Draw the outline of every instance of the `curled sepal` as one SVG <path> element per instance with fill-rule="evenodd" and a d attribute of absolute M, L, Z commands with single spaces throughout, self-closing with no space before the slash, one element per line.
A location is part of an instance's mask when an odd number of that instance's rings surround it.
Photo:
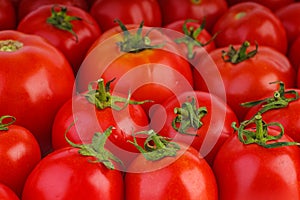
<path fill-rule="evenodd" d="M 251 44 L 247 41 L 245 41 L 241 46 L 240 48 L 236 50 L 233 45 L 229 45 L 229 49 L 227 52 L 223 50 L 222 53 L 222 57 L 225 62 L 229 62 L 235 64 L 239 63 L 243 61 L 253 57 L 257 54 L 258 50 L 258 45 L 256 42 L 256 46 L 255 50 L 251 51 L 247 53 L 247 49 L 250 45 Z"/>
<path fill-rule="evenodd" d="M 276 109 L 280 108 L 287 107 L 289 103 L 298 99 L 299 99 L 299 93 L 294 90 L 289 90 L 287 91 L 286 92 L 284 83 L 281 81 L 277 81 L 269 83 L 272 84 L 279 84 L 279 88 L 276 92 L 275 90 L 273 97 L 266 98 L 261 100 L 254 101 L 242 103 L 241 105 L 245 107 L 252 107 L 257 105 L 262 104 L 261 110 L 257 111 L 261 114 L 267 111 L 272 109 Z M 288 95 L 288 97 L 285 96 Z"/>
<path fill-rule="evenodd" d="M 234 121 L 232 125 L 233 129 L 238 132 L 238 137 L 240 141 L 244 144 L 248 145 L 249 144 L 254 144 L 254 143 L 266 148 L 273 148 L 287 146 L 299 145 L 299 143 L 295 142 L 278 142 L 277 140 L 281 139 L 284 134 L 284 127 L 279 123 L 275 122 L 266 124 L 262 119 L 262 116 L 258 113 L 255 117 L 249 120 L 246 120 L 241 123 L 239 127 L 236 127 L 236 123 Z M 268 132 L 268 127 L 271 126 L 277 126 L 281 129 L 278 135 L 270 135 Z M 247 126 L 252 123 L 256 123 L 256 128 L 252 130 L 253 129 L 246 129 Z"/>
<path fill-rule="evenodd" d="M 153 45 L 151 44 L 151 40 L 149 36 L 149 35 L 154 28 L 150 29 L 144 36 L 142 33 L 144 23 L 143 21 L 141 22 L 137 31 L 135 34 L 131 34 L 128 30 L 126 26 L 118 19 L 115 19 L 115 22 L 117 22 L 123 32 L 123 37 L 124 35 L 123 41 L 116 42 L 122 52 L 135 53 L 148 49 L 160 48 L 164 46 L 166 44 L 164 43 Z"/>
<path fill-rule="evenodd" d="M 172 139 L 158 135 L 154 130 L 150 130 L 148 131 L 143 131 L 133 134 L 133 141 L 127 141 L 129 142 L 135 146 L 143 155 L 146 159 L 147 160 L 152 161 L 156 161 L 164 158 L 165 157 L 175 157 L 180 149 L 180 147 L 177 143 L 169 141 Z M 144 143 L 144 146 L 142 147 L 138 144 L 135 136 L 137 135 L 140 134 L 147 135 L 147 138 Z"/>
<path fill-rule="evenodd" d="M 70 22 L 76 20 L 80 21 L 83 20 L 79 17 L 75 16 L 71 16 L 67 15 L 67 7 L 60 7 L 60 11 L 56 11 L 55 9 L 56 5 L 54 5 L 51 9 L 51 16 L 47 18 L 47 23 L 48 23 L 61 30 L 67 31 L 73 35 L 75 38 L 77 43 L 78 41 L 78 37 L 76 33 L 74 32 L 72 23 Z"/>
<path fill-rule="evenodd" d="M 122 161 L 116 156 L 109 151 L 104 148 L 105 144 L 108 138 L 112 132 L 113 127 L 112 126 L 108 128 L 102 133 L 98 132 L 97 131 L 94 135 L 90 144 L 76 144 L 69 140 L 65 133 L 65 138 L 66 140 L 72 147 L 79 148 L 78 152 L 82 155 L 85 156 L 90 156 L 95 158 L 97 160 L 93 160 L 93 162 L 99 162 L 106 166 L 109 169 L 115 169 L 114 165 L 112 161 L 114 161 L 123 165 Z"/>
<path fill-rule="evenodd" d="M 8 130 L 9 126 L 15 122 L 16 120 L 16 118 L 12 116 L 8 115 L 3 115 L 5 116 L 1 116 L 0 119 L 0 131 L 4 131 Z M 8 122 L 4 123 L 3 122 L 4 120 L 8 120 L 6 119 L 10 120 Z"/>
<path fill-rule="evenodd" d="M 127 98 L 120 97 L 118 96 L 114 96 L 109 92 L 111 83 L 114 79 L 110 81 L 107 82 L 107 84 L 104 84 L 104 80 L 100 78 L 97 82 L 97 88 L 93 90 L 93 82 L 89 84 L 88 88 L 88 92 L 85 94 L 83 94 L 89 102 L 93 104 L 99 109 L 104 109 L 108 107 L 109 107 L 115 110 L 119 111 L 125 108 L 130 104 L 134 105 L 143 104 L 147 102 L 151 102 L 150 100 L 138 101 L 131 100 L 131 95 L 129 91 Z"/>
<path fill-rule="evenodd" d="M 201 121 L 202 117 L 204 117 L 207 113 L 207 108 L 205 107 L 201 107 L 197 108 L 196 102 L 194 98 L 192 98 L 191 102 L 184 102 L 180 108 L 178 107 L 174 108 L 174 112 L 177 116 L 173 119 L 172 124 L 173 129 L 182 134 L 197 136 L 197 134 L 192 134 L 187 132 L 188 128 L 193 128 L 194 130 L 198 130 L 203 124 Z M 179 124 L 179 127 L 177 127 L 177 124 Z"/>

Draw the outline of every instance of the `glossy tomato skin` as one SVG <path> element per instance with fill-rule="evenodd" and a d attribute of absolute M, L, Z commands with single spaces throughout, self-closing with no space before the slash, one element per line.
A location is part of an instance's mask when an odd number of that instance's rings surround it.
<path fill-rule="evenodd" d="M 27 179 L 22 196 L 22 200 L 27 200 L 38 199 L 42 200 L 65 199 L 71 199 L 75 200 L 88 199 L 103 200 L 101 199 L 114 200 L 119 200 L 123 199 L 123 183 L 121 171 L 107 169 L 103 164 L 92 161 L 94 161 L 93 157 L 89 157 L 80 155 L 77 148 L 70 147 L 66 147 L 48 154 L 35 168 Z"/>
<path fill-rule="evenodd" d="M 295 2 L 295 0 L 263 0 L 265 1 L 257 0 L 250 0 L 250 2 L 253 2 L 261 4 L 267 7 L 273 11 L 274 12 L 278 9 L 279 9 Z M 227 0 L 229 6 L 232 6 L 239 3 L 248 1 L 249 3 L 249 0 Z"/>
<path fill-rule="evenodd" d="M 166 100 L 160 109 L 155 110 L 151 116 L 151 120 L 150 127 L 163 136 L 171 138 L 176 142 L 182 142 L 195 148 L 206 160 L 212 167 L 212 165 L 214 158 L 220 147 L 230 136 L 234 132 L 231 126 L 232 122 L 238 122 L 237 117 L 230 107 L 222 100 L 215 96 L 206 92 L 198 91 L 194 92 L 186 92 L 181 94 L 177 97 L 173 96 Z M 175 108 L 180 108 L 183 102 L 191 102 L 193 97 L 196 100 L 197 108 L 204 107 L 206 108 L 207 112 L 200 120 L 203 125 L 197 130 L 190 128 L 187 132 L 194 135 L 187 135 L 177 132 L 172 126 L 172 122 L 177 115 L 173 112 Z M 178 122 L 177 127 L 181 126 Z M 166 115 L 165 119 L 162 117 Z"/>
<path fill-rule="evenodd" d="M 300 34 L 293 42 L 290 47 L 288 55 L 288 57 L 292 65 L 295 69 L 297 72 L 300 67 L 300 58 L 299 54 L 300 50 Z"/>
<path fill-rule="evenodd" d="M 206 29 L 210 32 L 212 28 L 214 23 L 216 22 L 218 18 L 222 16 L 224 12 L 228 9 L 228 6 L 226 0 L 204 0 L 200 1 L 194 0 L 189 1 L 183 0 L 179 0 L 175 1 L 171 0 L 157 0 L 160 5 L 162 14 L 163 25 L 171 23 L 178 20 L 184 20 L 189 18 L 197 20 L 202 21 L 205 16 L 206 22 Z"/>
<path fill-rule="evenodd" d="M 228 104 L 236 114 L 240 120 L 242 120 L 248 109 L 239 105 L 242 103 L 259 99 L 269 92 L 275 91 L 277 88 L 277 84 L 269 84 L 272 82 L 280 80 L 286 84 L 286 87 L 294 87 L 296 83 L 296 73 L 286 56 L 271 48 L 266 46 L 258 46 L 258 52 L 254 57 L 236 64 L 233 64 L 229 62 L 225 62 L 222 58 L 222 50 L 228 51 L 228 48 L 218 48 L 210 53 L 208 58 L 203 58 L 201 63 L 194 69 L 194 74 L 195 89 L 203 91 L 209 91 L 223 99 L 225 99 Z M 255 49 L 255 46 L 250 46 L 248 50 L 251 51 Z"/>
<path fill-rule="evenodd" d="M 7 186 L 1 183 L 0 184 L 0 199 L 7 200 L 20 200 L 18 196 L 16 195 L 14 191 L 13 191 Z"/>
<path fill-rule="evenodd" d="M 203 158 L 199 156 L 198 152 L 194 149 L 181 144 L 181 148 L 175 157 L 165 157 L 157 161 L 147 161 L 141 153 L 132 163 L 125 176 L 125 195 L 126 199 L 137 200 L 147 200 L 153 199 L 160 200 L 171 199 L 175 200 L 186 199 L 191 199 L 218 200 L 218 192 L 215 178 L 211 168 Z"/>
<path fill-rule="evenodd" d="M 0 41 L 8 40 L 11 41 L 17 41 L 24 46 L 14 51 L 0 51 L 0 58 L 2 65 L 0 72 L 0 78 L 1 86 L 0 93 L 1 97 L 0 102 L 0 115 L 7 115 L 7 113 L 17 118 L 16 124 L 23 126 L 31 131 L 37 139 L 40 145 L 43 154 L 47 152 L 51 151 L 51 127 L 56 113 L 62 104 L 72 96 L 74 81 L 74 76 L 71 68 L 65 57 L 54 47 L 38 36 L 30 35 L 15 31 L 2 31 L 0 34 Z"/>
<path fill-rule="evenodd" d="M 10 0 L 1 0 L 0 3 L 1 7 L 0 8 L 0 30 L 15 29 L 16 27 L 17 19 L 16 15 L 16 11 L 13 4 Z"/>
<path fill-rule="evenodd" d="M 245 145 L 239 141 L 236 135 L 232 135 L 224 144 L 221 148 L 216 157 L 213 168 L 219 188 L 219 198 L 223 200 L 234 200 L 243 199 L 245 200 L 256 199 L 260 200 L 267 199 L 281 200 L 286 198 L 289 199 L 300 199 L 299 185 L 300 149 L 296 146 L 281 147 L 268 149 L 255 144 Z M 292 141 L 288 136 L 284 136 L 280 141 Z M 279 134 L 278 130 L 270 130 L 270 134 Z"/>
<path fill-rule="evenodd" d="M 87 51 L 96 39 L 101 35 L 101 31 L 95 19 L 86 11 L 74 6 L 66 6 L 61 4 L 54 7 L 55 11 L 58 12 L 62 10 L 62 8 L 67 8 L 66 15 L 74 17 L 78 17 L 82 20 L 73 20 L 70 22 L 73 27 L 72 29 L 76 35 L 76 36 L 66 30 L 62 30 L 47 22 L 47 20 L 51 15 L 51 10 L 54 5 L 44 5 L 33 11 L 21 20 L 18 25 L 17 30 L 29 34 L 33 34 L 38 35 L 44 38 L 63 53 L 66 57 L 70 63 L 72 67 L 75 75 L 76 74 L 84 58 Z"/>
<path fill-rule="evenodd" d="M 117 0 L 112 0 L 108 1 L 104 0 L 96 0 L 93 4 L 90 10 L 91 15 L 96 19 L 100 27 L 103 32 L 113 27 L 118 26 L 114 21 L 115 19 L 119 19 L 125 24 L 139 24 L 144 21 L 145 26 L 158 27 L 162 25 L 161 13 L 159 5 L 156 0 L 127 0 L 125 4 L 121 1 Z"/>
<path fill-rule="evenodd" d="M 213 28 L 213 33 L 219 33 L 215 40 L 216 47 L 222 47 L 227 46 L 231 44 L 241 44 L 248 39 L 249 42 L 254 44 L 256 42 L 260 45 L 270 46 L 275 49 L 284 54 L 287 52 L 287 48 L 288 46 L 286 32 L 283 25 L 276 15 L 269 9 L 264 6 L 257 3 L 251 2 L 244 2 L 235 5 L 229 8 L 225 14 L 216 22 Z"/>
<path fill-rule="evenodd" d="M 32 133 L 27 129 L 21 126 L 15 125 L 10 125 L 6 131 L 0 131 L 0 163 L 1 161 L 0 170 L 0 182 L 11 188 L 18 196 L 21 196 L 22 191 L 26 180 L 28 176 L 40 160 L 41 158 L 41 154 L 40 149 L 38 143 Z"/>
<path fill-rule="evenodd" d="M 61 4 L 68 6 L 75 6 L 86 11 L 88 11 L 88 5 L 86 1 L 84 0 L 42 0 L 44 1 L 36 0 L 20 0 L 20 2 L 18 6 L 18 21 L 21 21 L 26 15 L 44 5 L 48 5 Z"/>

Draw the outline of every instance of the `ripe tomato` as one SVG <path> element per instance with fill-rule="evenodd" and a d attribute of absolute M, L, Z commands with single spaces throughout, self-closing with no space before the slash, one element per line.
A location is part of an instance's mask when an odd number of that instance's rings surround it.
<path fill-rule="evenodd" d="M 51 153 L 41 160 L 29 176 L 25 184 L 22 196 L 22 200 L 27 200 L 38 199 L 42 200 L 65 199 L 79 200 L 86 199 L 100 200 L 104 199 L 111 200 L 119 200 L 123 199 L 124 192 L 123 189 L 123 177 L 121 172 L 113 169 L 114 165 L 106 155 L 109 155 L 109 152 L 103 152 L 104 149 L 98 144 L 106 142 L 99 140 L 100 138 L 95 138 L 94 143 L 83 146 L 71 147 L 62 148 Z"/>
<path fill-rule="evenodd" d="M 223 14 L 228 8 L 226 0 L 201 0 L 203 1 L 195 0 L 188 1 L 184 0 L 175 0 L 177 1 L 169 0 L 158 0 L 161 10 L 162 14 L 163 26 L 178 20 L 193 19 L 202 21 L 205 17 L 206 23 L 206 29 L 210 32 L 217 19 L 223 15 Z"/>
<path fill-rule="evenodd" d="M 40 145 L 43 154 L 51 150 L 51 128 L 56 113 L 62 104 L 72 96 L 74 81 L 74 76 L 71 67 L 62 53 L 39 36 L 25 34 L 20 32 L 11 30 L 0 31 L 0 58 L 2 66 L 0 70 L 0 115 L 11 115 L 17 118 L 16 124 L 23 126 L 31 131 L 37 139 Z"/>
<path fill-rule="evenodd" d="M 294 0 L 263 0 L 265 1 L 257 0 L 227 0 L 227 1 L 230 7 L 234 5 L 242 2 L 246 2 L 248 1 L 258 3 L 267 7 L 273 11 L 275 12 L 276 10 L 281 8 L 294 2 L 296 1 Z"/>
<path fill-rule="evenodd" d="M 146 103 L 142 105 L 147 112 L 153 104 L 157 104 L 162 103 L 165 99 L 174 94 L 178 94 L 184 91 L 193 90 L 193 80 L 190 66 L 188 61 L 179 53 L 177 45 L 165 35 L 161 32 L 149 27 L 142 27 L 142 23 L 140 28 L 128 30 L 125 26 L 127 31 L 117 34 L 107 38 L 108 35 L 104 32 L 89 51 L 77 75 L 76 84 L 77 82 L 77 89 L 80 93 L 85 90 L 89 82 L 102 78 L 107 82 L 115 78 L 115 80 L 111 85 L 112 92 L 119 92 L 125 94 L 131 91 L 133 99 L 138 101 L 149 100 L 153 100 L 153 102 Z"/>
<path fill-rule="evenodd" d="M 7 200 L 20 200 L 16 194 L 7 186 L 1 183 L 0 184 L 0 199 Z"/>
<path fill-rule="evenodd" d="M 242 107 L 240 104 L 246 102 L 258 99 L 267 93 L 277 89 L 277 85 L 268 83 L 280 80 L 286 84 L 286 87 L 295 87 L 296 73 L 286 56 L 271 48 L 266 46 L 259 46 L 257 52 L 255 46 L 251 45 L 246 41 L 238 50 L 238 46 L 230 46 L 228 53 L 226 48 L 218 48 L 209 53 L 209 57 L 203 57 L 202 61 L 194 69 L 194 74 L 195 89 L 204 91 L 208 91 L 218 96 L 226 101 L 236 114 L 241 121 L 249 108 Z M 233 60 L 237 61 L 234 65 L 227 56 L 231 57 Z M 240 57 L 245 59 L 242 61 L 238 61 Z M 242 53 L 246 50 L 246 54 Z M 250 54 L 251 56 L 247 58 Z"/>
<path fill-rule="evenodd" d="M 18 25 L 17 30 L 29 34 L 33 34 L 38 35 L 44 38 L 63 53 L 66 57 L 70 63 L 72 67 L 75 74 L 76 74 L 84 58 L 86 53 L 94 41 L 100 36 L 101 32 L 99 27 L 97 23 L 91 15 L 87 12 L 79 8 L 74 6 L 54 5 L 45 5 L 33 11 L 21 20 Z"/>
<path fill-rule="evenodd" d="M 153 199 L 160 200 L 171 199 L 175 200 L 190 199 L 197 199 L 218 200 L 218 191 L 215 178 L 211 168 L 207 163 L 194 148 L 184 145 L 161 140 L 159 135 L 158 138 L 153 138 L 149 141 L 156 143 L 153 147 L 150 143 L 145 144 L 149 148 L 154 147 L 150 151 L 142 152 L 131 164 L 125 174 L 125 198 L 132 200 L 147 200 Z M 161 141 L 164 145 L 158 145 Z"/>
<path fill-rule="evenodd" d="M 223 145 L 216 156 L 213 168 L 217 181 L 219 190 L 219 198 L 225 200 L 233 200 L 270 199 L 275 200 L 290 199 L 300 199 L 299 183 L 300 177 L 299 168 L 300 170 L 300 149 L 296 146 L 282 146 L 267 148 L 258 144 L 256 144 L 266 139 L 264 136 L 262 140 L 257 139 L 260 137 L 256 131 L 262 129 L 251 129 L 246 127 L 245 130 L 253 132 L 255 137 L 248 137 L 248 141 L 253 140 L 258 142 L 256 143 L 244 144 L 238 138 L 236 134 L 232 135 Z M 294 143 L 292 139 L 285 135 L 279 138 L 280 132 L 274 129 L 269 129 L 264 126 L 264 129 L 268 132 L 262 132 L 265 136 L 270 137 L 274 136 L 278 139 L 268 141 L 267 144 L 280 142 L 284 145 L 285 141 Z"/>
<path fill-rule="evenodd" d="M 276 15 L 270 10 L 264 6 L 257 3 L 251 2 L 244 2 L 235 5 L 229 8 L 225 14 L 216 22 L 213 28 L 213 33 L 219 32 L 218 36 L 215 39 L 215 43 L 217 47 L 222 47 L 227 46 L 231 44 L 240 44 L 247 40 L 252 43 L 256 42 L 260 45 L 263 45 L 272 47 L 284 54 L 287 52 L 287 42 L 286 33 L 283 25 Z"/>
<path fill-rule="evenodd" d="M 88 6 L 86 1 L 84 0 L 42 0 L 44 1 L 36 0 L 20 0 L 20 2 L 18 6 L 18 17 L 19 21 L 32 11 L 33 11 L 44 5 L 47 5 L 52 4 L 50 5 L 58 4 L 62 4 L 68 6 L 75 6 L 80 8 L 86 11 L 88 11 Z"/>
<path fill-rule="evenodd" d="M 291 45 L 289 50 L 288 57 L 292 65 L 295 69 L 297 72 L 300 67 L 300 58 L 299 54 L 300 50 L 300 33 L 299 36 L 295 39 Z"/>
<path fill-rule="evenodd" d="M 17 195 L 21 196 L 22 191 L 26 180 L 28 176 L 36 165 L 41 159 L 41 154 L 40 149 L 38 143 L 32 133 L 27 129 L 21 126 L 12 124 L 15 120 L 15 118 L 8 116 L 2 116 L 0 119 L 0 164 L 0 183 L 4 184 L 13 190 Z"/>
<path fill-rule="evenodd" d="M 109 91 L 104 91 L 103 85 L 103 79 L 96 93 L 88 96 L 86 92 L 75 96 L 64 104 L 60 109 L 57 114 L 54 121 L 52 131 L 52 143 L 55 150 L 63 147 L 70 146 L 65 139 L 65 133 L 69 139 L 79 144 L 91 142 L 93 136 L 95 132 L 101 132 L 111 126 L 113 126 L 112 134 L 109 138 L 110 143 L 107 144 L 109 149 L 124 162 L 124 166 L 136 156 L 137 151 L 135 147 L 127 142 L 128 140 L 132 140 L 132 133 L 137 131 L 148 130 L 148 117 L 141 105 L 136 105 L 143 102 L 134 102 L 132 99 L 130 103 L 125 96 L 121 94 L 110 94 Z M 97 106 L 100 101 L 105 106 L 101 107 Z M 104 100 L 96 97 L 94 96 L 103 96 Z M 96 102 L 92 102 L 91 98 L 96 98 Z M 74 123 L 74 127 L 68 128 L 72 123 Z M 115 102 L 109 102 L 112 100 L 118 100 Z M 116 108 L 117 104 L 121 109 Z M 141 143 L 145 140 L 141 138 Z M 89 91 L 89 93 L 93 93 L 93 91 Z"/>
<path fill-rule="evenodd" d="M 190 145 L 200 152 L 210 165 L 212 165 L 215 155 L 220 147 L 232 133 L 233 131 L 231 127 L 232 122 L 239 122 L 235 114 L 227 104 L 217 97 L 207 92 L 196 91 L 194 92 L 187 92 L 183 93 L 178 96 L 173 96 L 166 100 L 162 106 L 163 107 L 157 109 L 152 113 L 150 127 L 161 135 L 172 139 L 177 142 L 182 142 Z"/>
<path fill-rule="evenodd" d="M 104 0 L 96 0 L 93 4 L 90 10 L 91 15 L 96 19 L 100 27 L 103 32 L 118 25 L 114 23 L 114 19 L 119 19 L 125 24 L 138 24 L 142 21 L 144 21 L 145 26 L 158 27 L 162 26 L 161 13 L 159 5 L 156 0 L 127 0 L 125 4 L 119 0 L 112 0 L 108 1 Z"/>
<path fill-rule="evenodd" d="M 0 30 L 15 29 L 17 23 L 16 19 L 17 20 L 15 8 L 13 4 L 10 0 L 0 0 Z"/>

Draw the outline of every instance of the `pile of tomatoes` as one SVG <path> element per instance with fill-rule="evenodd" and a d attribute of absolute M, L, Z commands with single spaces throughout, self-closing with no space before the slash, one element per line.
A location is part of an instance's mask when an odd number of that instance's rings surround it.
<path fill-rule="evenodd" d="M 300 87 L 300 2 L 296 0 L 247 0 L 175 0 L 109 0 L 0 0 L 0 199 L 19 200 L 119 199 L 134 200 L 160 199 L 221 200 L 249 199 L 300 200 L 300 125 L 299 121 L 300 103 L 299 97 Z"/>

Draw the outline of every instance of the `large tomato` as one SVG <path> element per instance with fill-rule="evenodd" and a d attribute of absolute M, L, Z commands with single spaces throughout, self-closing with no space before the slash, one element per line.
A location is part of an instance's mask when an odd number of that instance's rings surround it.
<path fill-rule="evenodd" d="M 74 6 L 54 5 L 46 5 L 40 7 L 29 14 L 20 21 L 18 25 L 17 30 L 25 33 L 38 35 L 44 38 L 63 53 L 66 57 L 70 63 L 72 67 L 75 74 L 76 74 L 84 58 L 86 53 L 94 41 L 100 36 L 101 32 L 99 27 L 97 23 L 91 15 L 87 12 L 79 8 Z"/>
<path fill-rule="evenodd" d="M 123 1 L 117 0 L 112 0 L 108 1 L 104 0 L 96 0 L 91 7 L 90 10 L 91 15 L 96 19 L 100 27 L 103 32 L 117 25 L 114 22 L 115 19 L 120 19 L 123 23 L 128 24 L 138 24 L 143 20 L 146 26 L 156 27 L 160 27 L 162 24 L 161 13 L 159 5 L 156 0 L 127 0 L 125 4 Z"/>
<path fill-rule="evenodd" d="M 13 4 L 10 0 L 0 0 L 0 30 L 15 29 L 17 22 L 16 12 L 15 8 Z"/>
<path fill-rule="evenodd" d="M 184 91 L 193 90 L 193 80 L 189 62 L 180 53 L 176 44 L 160 31 L 149 27 L 142 27 L 142 23 L 138 29 L 128 29 L 124 26 L 121 33 L 108 37 L 110 34 L 103 33 L 90 50 L 82 64 L 77 76 L 77 90 L 81 92 L 85 90 L 89 82 L 99 79 L 101 77 L 107 82 L 115 78 L 115 80 L 111 85 L 112 91 L 115 91 L 126 94 L 131 91 L 133 99 L 140 101 L 147 100 L 152 100 L 154 101 L 141 105 L 148 111 L 152 105 L 162 103 L 165 99 L 174 94 L 178 94 Z M 120 27 L 112 29 L 113 32 Z"/>
<path fill-rule="evenodd" d="M 218 191 L 215 178 L 211 168 L 207 163 L 194 148 L 181 144 L 170 142 L 157 135 L 150 130 L 150 135 L 147 139 L 148 143 L 144 145 L 145 149 L 141 150 L 141 154 L 132 162 L 125 174 L 125 198 L 132 200 L 150 200 L 154 199 L 158 200 L 173 199 L 171 200 L 194 199 L 218 200 Z M 147 148 L 150 151 L 146 151 Z"/>
<path fill-rule="evenodd" d="M 195 0 L 188 0 L 190 1 L 182 0 L 157 0 L 160 5 L 162 14 L 163 25 L 171 23 L 178 20 L 193 19 L 201 21 L 205 18 L 206 22 L 206 30 L 210 31 L 218 18 L 222 16 L 223 14 L 228 8 L 226 0 L 201 0 L 203 1 Z"/>
<path fill-rule="evenodd" d="M 32 133 L 27 129 L 21 126 L 14 125 L 15 118 L 11 116 L 2 116 L 0 119 L 0 164 L 0 182 L 11 188 L 18 196 L 21 196 L 22 191 L 26 180 L 28 176 L 36 165 L 41 159 L 41 154 L 40 149 L 38 143 Z"/>
<path fill-rule="evenodd" d="M 225 100 L 234 111 L 241 121 L 249 108 L 242 107 L 240 104 L 248 101 L 256 100 L 268 93 L 277 89 L 277 85 L 268 83 L 280 80 L 285 83 L 287 87 L 295 87 L 296 75 L 295 71 L 286 56 L 271 48 L 266 46 L 258 46 L 257 51 L 255 46 L 248 43 L 249 42 L 244 42 L 241 47 L 235 46 L 230 46 L 229 49 L 225 48 L 218 48 L 209 53 L 209 56 L 203 57 L 202 61 L 194 69 L 194 74 L 195 89 L 208 91 L 216 95 Z"/>
<path fill-rule="evenodd" d="M 300 33 L 299 36 L 294 40 L 290 46 L 289 53 L 288 52 L 288 57 L 291 63 L 297 72 L 300 67 L 300 58 L 299 54 L 300 50 Z"/>
<path fill-rule="evenodd" d="M 1 183 L 0 184 L 0 199 L 7 200 L 20 200 L 17 195 L 16 195 L 14 191 L 13 191 L 7 186 Z"/>
<path fill-rule="evenodd" d="M 213 33 L 219 33 L 215 39 L 215 43 L 217 47 L 222 47 L 227 46 L 231 44 L 240 44 L 247 40 L 252 43 L 256 42 L 260 45 L 265 45 L 274 48 L 280 52 L 284 54 L 287 52 L 287 43 L 286 32 L 283 25 L 276 15 L 269 9 L 262 5 L 257 3 L 251 2 L 242 2 L 231 7 L 225 12 L 223 16 L 218 19 L 213 28 Z"/>
<path fill-rule="evenodd" d="M 232 110 L 225 102 L 211 94 L 206 92 L 196 91 L 194 92 L 185 92 L 177 96 L 173 96 L 166 100 L 162 106 L 163 107 L 157 109 L 152 113 L 150 127 L 163 136 L 168 137 L 173 139 L 173 141 L 187 143 L 185 144 L 190 145 L 200 152 L 210 165 L 212 165 L 214 157 L 220 147 L 232 133 L 233 131 L 231 127 L 232 122 L 239 122 L 235 114 Z"/>
<path fill-rule="evenodd" d="M 300 150 L 298 146 L 286 146 L 295 144 L 292 139 L 285 135 L 281 136 L 281 133 L 277 130 L 268 128 L 267 124 L 263 125 L 259 123 L 258 128 L 251 129 L 246 126 L 243 130 L 239 128 L 238 132 L 245 134 L 232 135 L 224 144 L 216 156 L 213 168 L 217 180 L 219 191 L 219 198 L 223 200 L 235 200 L 270 199 L 274 200 L 291 199 L 300 199 L 300 193 L 299 189 L 300 185 Z M 244 139 L 244 142 L 238 138 Z"/>
<path fill-rule="evenodd" d="M 96 134 L 93 143 L 87 144 L 83 146 L 72 144 L 75 147 L 68 147 L 57 150 L 49 154 L 39 162 L 29 176 L 25 184 L 22 196 L 22 200 L 30 200 L 37 199 L 42 200 L 65 199 L 80 200 L 84 199 L 103 200 L 122 200 L 124 195 L 124 191 L 123 177 L 121 172 L 115 169 L 117 159 L 110 155 L 110 153 L 103 148 L 106 139 L 110 132 L 105 132 L 103 136 Z"/>
<path fill-rule="evenodd" d="M 40 145 L 43 154 L 51 150 L 51 128 L 56 113 L 60 107 L 66 101 L 71 98 L 74 84 L 74 76 L 71 68 L 68 62 L 62 53 L 39 36 L 25 34 L 17 31 L 8 30 L 0 32 L 0 58 L 1 62 L 0 77 L 0 115 L 11 115 L 17 118 L 16 124 L 21 125 L 30 130 L 36 137 Z"/>
<path fill-rule="evenodd" d="M 255 2 L 263 5 L 267 7 L 273 11 L 275 12 L 276 10 L 288 5 L 296 1 L 294 0 L 262 0 L 264 1 L 260 0 L 227 0 L 229 6 L 232 6 L 239 3 L 248 1 L 253 2 Z"/>

